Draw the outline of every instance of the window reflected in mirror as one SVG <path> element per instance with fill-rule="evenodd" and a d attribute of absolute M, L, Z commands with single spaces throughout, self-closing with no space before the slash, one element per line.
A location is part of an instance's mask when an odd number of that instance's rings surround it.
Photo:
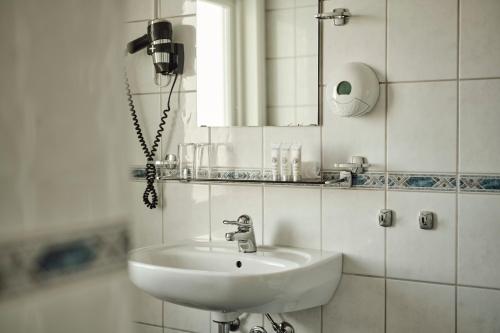
<path fill-rule="evenodd" d="M 311 126 L 319 124 L 318 107 L 318 24 L 314 16 L 318 10 L 317 1 L 301 1 L 299 6 L 293 1 L 251 0 L 197 0 L 197 126 Z"/>

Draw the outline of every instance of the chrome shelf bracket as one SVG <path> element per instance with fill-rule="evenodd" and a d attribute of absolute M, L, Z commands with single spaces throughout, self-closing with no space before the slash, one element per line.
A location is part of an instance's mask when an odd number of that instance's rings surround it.
<path fill-rule="evenodd" d="M 316 15 L 315 14 L 315 18 L 320 19 L 318 20 L 332 19 L 335 26 L 342 26 L 348 23 L 351 16 L 350 12 L 348 9 L 344 8 L 335 8 L 332 12 L 320 13 Z"/>

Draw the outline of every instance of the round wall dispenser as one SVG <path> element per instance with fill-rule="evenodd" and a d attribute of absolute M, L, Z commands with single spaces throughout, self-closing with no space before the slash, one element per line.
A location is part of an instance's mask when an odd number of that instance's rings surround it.
<path fill-rule="evenodd" d="M 362 116 L 371 111 L 377 102 L 379 95 L 379 84 L 377 76 L 371 68 L 365 64 L 357 62 L 352 62 L 344 65 L 337 71 L 333 80 L 327 87 L 327 101 L 332 112 L 337 115 L 343 117 L 357 117 Z"/>

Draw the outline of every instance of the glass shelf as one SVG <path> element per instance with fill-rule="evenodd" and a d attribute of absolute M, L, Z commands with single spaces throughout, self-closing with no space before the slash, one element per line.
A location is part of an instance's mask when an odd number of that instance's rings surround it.
<path fill-rule="evenodd" d="M 170 177 L 157 179 L 161 182 L 165 182 L 176 181 L 186 183 L 236 183 L 261 184 L 284 185 L 324 185 L 325 181 L 318 178 L 316 179 L 303 179 L 297 182 L 291 181 L 275 181 L 263 179 L 237 179 L 223 178 L 225 179 L 217 178 L 207 178 L 189 179 L 171 178 Z"/>
<path fill-rule="evenodd" d="M 157 171 L 162 177 L 157 177 L 157 181 L 162 183 L 169 182 L 193 183 L 238 184 L 261 184 L 291 186 L 325 186 L 331 188 L 355 188 L 376 189 L 380 190 L 385 188 L 387 184 L 386 174 L 383 172 L 369 172 L 362 174 L 352 175 L 352 182 L 348 184 L 344 181 L 338 182 L 340 175 L 339 171 L 331 170 L 320 170 L 321 177 L 311 178 L 304 178 L 300 182 L 286 181 L 272 181 L 270 170 L 254 169 L 244 168 L 240 169 L 212 168 L 211 172 L 202 173 L 199 178 L 185 179 L 179 178 L 175 170 L 165 173 L 163 169 Z M 144 167 L 137 166 L 131 168 L 131 179 L 134 181 L 145 181 L 145 172 Z"/>
<path fill-rule="evenodd" d="M 272 181 L 270 170 L 252 169 L 215 169 L 210 172 L 203 172 L 199 177 L 187 179 L 178 177 L 176 170 L 161 170 L 157 169 L 157 181 L 162 182 L 202 183 L 234 183 L 257 184 L 282 185 L 298 186 L 303 185 L 308 186 L 321 185 L 336 186 L 336 184 L 325 184 L 325 182 L 339 178 L 339 172 L 324 171 L 320 173 L 322 177 L 308 178 L 304 178 L 299 181 Z M 144 167 L 132 167 L 131 172 L 132 179 L 136 181 L 145 181 L 145 172 Z"/>

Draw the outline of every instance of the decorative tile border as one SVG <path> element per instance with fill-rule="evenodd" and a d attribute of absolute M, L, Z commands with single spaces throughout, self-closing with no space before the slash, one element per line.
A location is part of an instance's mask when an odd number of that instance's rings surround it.
<path fill-rule="evenodd" d="M 372 173 L 368 172 L 366 173 L 353 176 L 352 183 L 353 188 L 379 189 L 385 189 L 386 178 L 384 173 Z M 322 172 L 322 178 L 326 181 L 338 177 L 338 171 L 327 170 Z"/>
<path fill-rule="evenodd" d="M 229 180 L 227 181 L 234 180 L 260 180 L 264 179 L 263 173 L 261 169 L 251 169 L 229 168 L 212 168 L 210 173 L 211 175 L 210 179 L 225 180 Z"/>
<path fill-rule="evenodd" d="M 363 174 L 357 175 L 353 177 L 353 187 L 372 188 L 383 188 L 385 187 L 386 179 L 385 174 L 381 173 L 367 173 Z"/>
<path fill-rule="evenodd" d="M 317 182 L 319 186 L 320 181 L 321 183 L 319 173 L 313 176 L 309 177 L 304 177 L 304 173 L 302 176 L 303 176 L 303 183 L 296 183 L 299 187 L 301 184 L 308 183 L 304 185 L 309 185 L 312 183 Z M 271 168 L 265 168 L 263 172 L 263 180 L 266 181 L 272 181 L 273 177 L 273 173 Z M 289 182 L 286 184 L 293 185 L 293 182 Z M 278 185 L 281 182 L 277 182 Z"/>
<path fill-rule="evenodd" d="M 211 168 L 210 173 L 207 168 L 198 169 L 197 180 L 207 180 L 211 179 L 218 180 L 225 180 L 229 181 L 236 180 L 261 180 L 264 178 L 263 173 L 261 169 L 244 168 Z M 145 167 L 132 167 L 131 171 L 131 175 L 132 179 L 137 180 L 143 180 L 146 174 L 144 168 Z M 161 180 L 168 180 L 170 179 L 174 180 L 179 178 L 175 172 L 172 177 L 165 177 Z"/>
<path fill-rule="evenodd" d="M 409 190 L 413 191 L 417 190 L 424 191 L 442 191 L 451 192 L 456 190 L 457 182 L 455 175 L 431 174 L 396 174 L 390 173 L 388 176 L 388 190 Z"/>
<path fill-rule="evenodd" d="M 98 227 L 77 232 L 71 231 L 63 232 L 41 236 L 27 237 L 14 241 L 5 242 L 0 244 L 0 299 L 14 295 L 31 291 L 46 286 L 77 279 L 84 276 L 125 268 L 129 242 L 128 229 L 125 223 L 111 225 Z"/>
<path fill-rule="evenodd" d="M 131 178 L 135 180 L 140 180 L 144 179 L 146 175 L 145 168 L 143 167 L 132 167 L 130 173 Z"/>
<path fill-rule="evenodd" d="M 496 193 L 500 193 L 500 175 L 460 175 L 460 192 L 473 192 Z"/>
<path fill-rule="evenodd" d="M 459 185 L 461 192 L 488 193 L 500 193 L 500 175 L 463 175 L 459 176 L 460 180 L 458 185 L 457 178 L 456 174 L 403 173 L 390 173 L 386 174 L 381 172 L 368 172 L 353 177 L 353 188 L 378 189 L 383 189 L 387 186 L 387 190 L 412 191 L 426 191 L 449 192 L 456 191 Z M 211 168 L 210 174 L 207 169 L 200 170 L 197 180 L 224 180 L 229 182 L 234 181 L 271 181 L 271 169 L 223 168 Z M 145 175 L 143 167 L 134 167 L 131 172 L 132 178 L 138 180 L 142 180 Z M 329 180 L 338 177 L 338 171 L 326 170 L 321 172 L 323 180 Z M 310 180 L 306 185 L 320 185 L 321 182 L 317 182 Z M 288 185 L 304 185 L 300 183 L 282 183 Z M 170 178 L 166 177 L 165 180 L 171 179 L 175 180 L 176 177 Z"/>

